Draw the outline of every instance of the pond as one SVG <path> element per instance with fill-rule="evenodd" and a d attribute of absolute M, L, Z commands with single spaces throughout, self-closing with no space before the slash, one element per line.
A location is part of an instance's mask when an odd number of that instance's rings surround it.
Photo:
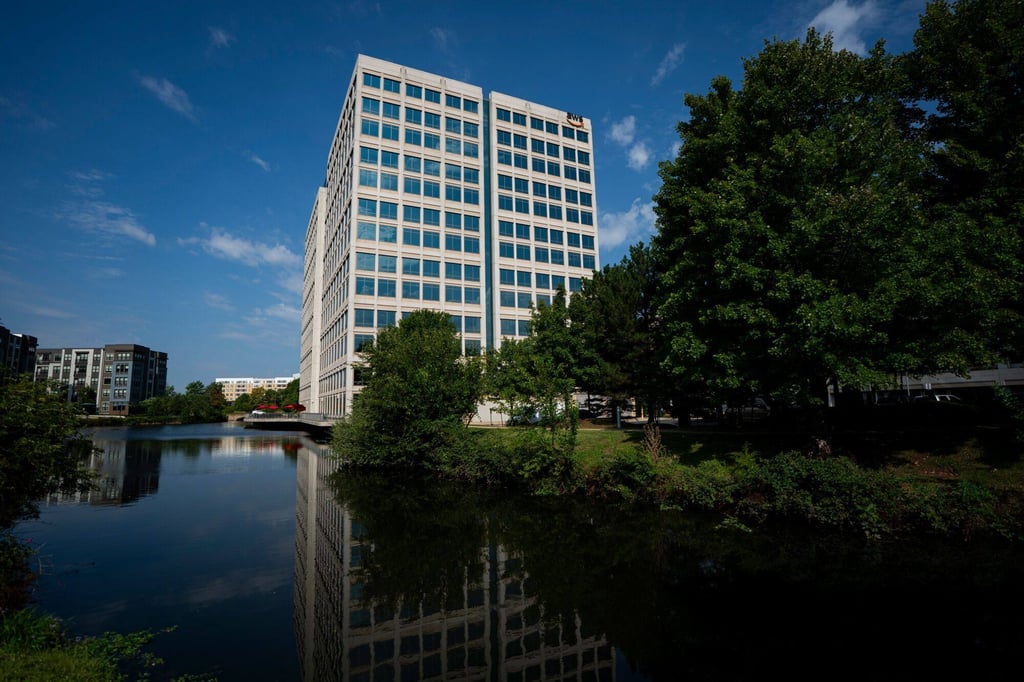
<path fill-rule="evenodd" d="M 1018 679 L 1024 655 L 1024 554 L 1009 547 L 923 541 L 886 543 L 811 534 L 802 529 L 749 533 L 699 515 L 480 491 L 419 479 L 397 479 L 340 472 L 322 446 L 293 432 L 252 431 L 235 424 L 94 430 L 99 490 L 83 497 L 45 500 L 40 518 L 17 529 L 38 549 L 37 604 L 67 621 L 78 635 L 175 628 L 156 637 L 149 649 L 167 661 L 152 676 L 157 681 L 188 674 L 226 681 L 396 680 L 727 680 L 782 675 L 788 678 L 884 678 L 964 675 L 970 679 Z"/>

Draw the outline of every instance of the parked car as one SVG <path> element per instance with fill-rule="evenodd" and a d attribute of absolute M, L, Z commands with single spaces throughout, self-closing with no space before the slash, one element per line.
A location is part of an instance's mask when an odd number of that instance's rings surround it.
<path fill-rule="evenodd" d="M 943 402 L 958 403 L 962 402 L 958 396 L 951 394 L 925 394 L 916 396 L 912 399 L 914 403 L 918 403 Z"/>
<path fill-rule="evenodd" d="M 541 420 L 541 416 L 539 411 L 533 411 L 520 414 L 514 415 L 508 420 L 507 424 L 511 426 L 518 425 L 533 425 L 538 424 Z"/>

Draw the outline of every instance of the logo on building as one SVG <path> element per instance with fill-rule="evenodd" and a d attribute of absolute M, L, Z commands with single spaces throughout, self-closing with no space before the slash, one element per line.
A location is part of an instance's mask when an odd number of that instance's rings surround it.
<path fill-rule="evenodd" d="M 566 112 L 566 121 L 571 125 L 578 128 L 584 128 L 584 121 L 582 116 L 574 113 Z"/>

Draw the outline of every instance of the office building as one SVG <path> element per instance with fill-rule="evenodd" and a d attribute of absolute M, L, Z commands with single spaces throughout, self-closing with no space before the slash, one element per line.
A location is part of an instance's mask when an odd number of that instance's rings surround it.
<path fill-rule="evenodd" d="M 299 373 L 288 377 L 258 378 L 254 377 L 236 378 L 215 378 L 215 383 L 221 384 L 225 398 L 229 402 L 233 402 L 240 396 L 244 394 L 251 394 L 254 389 L 261 388 L 268 390 L 280 391 L 286 389 L 289 383 L 299 378 Z"/>
<path fill-rule="evenodd" d="M 579 289 L 582 279 L 599 267 L 591 121 L 583 116 L 421 71 L 366 56 L 358 56 L 328 156 L 324 185 L 317 190 L 306 234 L 300 366 L 300 401 L 312 411 L 334 418 L 348 413 L 359 382 L 356 365 L 361 346 L 411 311 L 424 308 L 449 313 L 468 355 L 501 345 L 502 339 L 528 336 L 532 305 L 551 300 L 560 287 L 571 293 Z"/>
<path fill-rule="evenodd" d="M 81 402 L 94 395 L 97 414 L 128 416 L 131 406 L 148 398 L 165 395 L 167 376 L 167 354 L 136 344 L 109 344 L 99 348 L 41 348 L 36 351 L 35 381 L 51 381 L 60 391 L 66 391 L 70 401 Z"/>
<path fill-rule="evenodd" d="M 37 337 L 12 332 L 5 327 L 0 326 L 0 382 L 4 381 L 5 377 L 9 375 L 15 376 L 26 373 L 33 373 L 35 364 L 35 354 L 37 349 L 38 341 Z"/>

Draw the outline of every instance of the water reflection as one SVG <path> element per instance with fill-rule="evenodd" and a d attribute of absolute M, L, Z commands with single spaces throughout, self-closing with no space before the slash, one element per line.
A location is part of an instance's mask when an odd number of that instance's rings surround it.
<path fill-rule="evenodd" d="M 475 501 L 460 493 L 446 497 L 442 491 L 402 486 L 399 492 L 386 481 L 339 476 L 334 462 L 303 448 L 297 462 L 295 620 L 297 645 L 303 680 L 395 680 L 466 679 L 537 680 L 541 679 L 614 680 L 614 651 L 603 638 L 587 630 L 577 612 L 548 611 L 535 594 L 524 558 L 495 540 L 493 521 Z"/>

